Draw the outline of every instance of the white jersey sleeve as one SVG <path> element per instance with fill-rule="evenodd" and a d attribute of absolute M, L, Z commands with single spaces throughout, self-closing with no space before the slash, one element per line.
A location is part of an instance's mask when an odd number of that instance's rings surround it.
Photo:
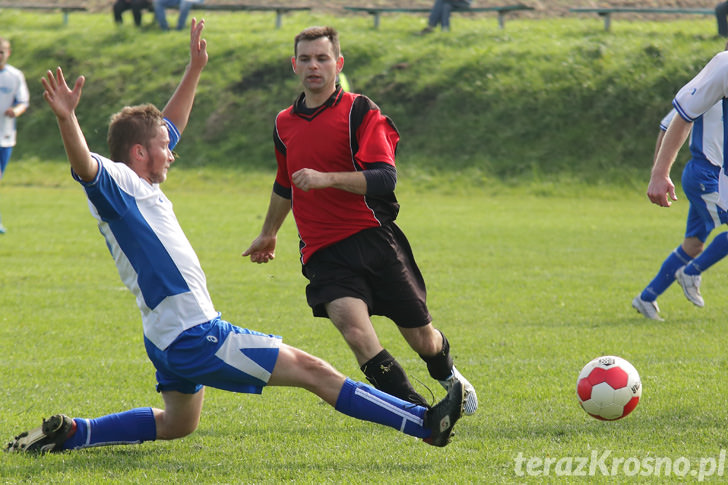
<path fill-rule="evenodd" d="M 706 112 L 716 103 L 728 96 L 728 51 L 724 51 L 715 55 L 708 63 L 695 77 L 679 90 L 673 101 L 673 105 L 682 118 L 690 122 Z"/>
<path fill-rule="evenodd" d="M 676 115 L 677 111 L 673 108 L 661 121 L 660 124 L 660 128 L 662 131 L 666 131 L 675 115 Z"/>

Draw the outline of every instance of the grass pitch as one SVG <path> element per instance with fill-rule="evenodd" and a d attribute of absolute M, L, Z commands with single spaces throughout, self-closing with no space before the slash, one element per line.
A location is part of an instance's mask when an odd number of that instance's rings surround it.
<path fill-rule="evenodd" d="M 397 192 L 403 209 L 398 221 L 408 235 L 428 285 L 429 301 L 436 324 L 449 336 L 457 365 L 477 388 L 481 405 L 477 415 L 461 419 L 452 445 L 438 450 L 392 430 L 341 416 L 314 396 L 298 389 L 270 388 L 258 397 L 208 389 L 200 427 L 191 437 L 176 441 L 94 449 L 36 457 L 0 454 L 0 482 L 7 483 L 572 483 L 672 482 L 723 479 L 720 456 L 726 446 L 726 360 L 724 348 L 725 262 L 711 269 L 703 278 L 704 309 L 693 308 L 675 285 L 659 300 L 666 322 L 649 322 L 631 310 L 630 301 L 654 275 L 665 256 L 681 241 L 686 204 L 682 199 L 667 211 L 648 204 L 643 189 L 566 187 L 559 196 L 549 187 L 489 190 L 461 180 L 424 178 L 404 172 Z M 70 178 L 65 164 L 28 162 L 11 165 L 0 191 L 0 209 L 9 232 L 0 238 L 0 435 L 5 440 L 59 411 L 75 417 L 91 417 L 139 406 L 161 406 L 152 368 L 144 353 L 140 318 L 131 295 L 123 287 L 87 207 L 82 190 Z M 322 357 L 350 376 L 364 379 L 348 349 L 329 321 L 312 318 L 304 298 L 305 280 L 300 273 L 295 228 L 290 219 L 282 229 L 276 261 L 256 266 L 239 256 L 260 230 L 273 176 L 211 170 L 187 171 L 177 166 L 164 186 L 207 274 L 210 293 L 223 317 L 241 326 L 283 335 L 285 341 Z M 632 362 L 641 374 L 644 389 L 641 404 L 623 421 L 602 423 L 584 414 L 575 397 L 575 379 L 585 362 L 604 354 L 616 354 Z M 387 319 L 374 320 L 382 341 L 416 380 L 428 385 L 439 399 L 444 394 Z"/>

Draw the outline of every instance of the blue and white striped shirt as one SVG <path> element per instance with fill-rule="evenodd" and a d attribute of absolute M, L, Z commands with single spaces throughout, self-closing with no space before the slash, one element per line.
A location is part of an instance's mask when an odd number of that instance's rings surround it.
<path fill-rule="evenodd" d="M 219 315 L 215 310 L 206 286 L 206 278 L 197 256 L 179 224 L 171 203 L 156 184 L 152 184 L 141 178 L 129 167 L 94 153 L 92 156 L 99 162 L 99 172 L 93 181 L 85 182 L 73 175 L 85 187 L 92 215 L 97 219 L 99 228 L 105 239 L 123 282 L 134 295 L 142 316 L 145 337 L 163 351 L 185 330 L 213 319 Z M 174 147 L 179 139 L 179 133 L 172 123 L 167 121 L 170 138 L 170 149 Z"/>

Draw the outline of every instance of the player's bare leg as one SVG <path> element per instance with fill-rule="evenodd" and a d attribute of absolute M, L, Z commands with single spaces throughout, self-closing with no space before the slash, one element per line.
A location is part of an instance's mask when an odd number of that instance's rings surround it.
<path fill-rule="evenodd" d="M 348 297 L 343 297 L 328 303 L 326 309 L 331 321 L 340 332 L 353 352 L 361 369 L 366 376 L 368 381 L 377 388 L 402 399 L 423 406 L 428 406 L 428 401 L 416 391 L 409 380 L 404 370 L 394 357 L 386 350 L 382 346 L 377 336 L 371 321 L 366 303 L 358 298 Z"/>
<path fill-rule="evenodd" d="M 456 380 L 444 399 L 430 409 L 426 407 L 413 404 L 378 390 L 370 386 L 347 378 L 328 363 L 301 350 L 281 343 L 277 361 L 268 383 L 269 386 L 290 386 L 301 387 L 314 393 L 341 413 L 360 419 L 388 426 L 407 434 L 421 438 L 426 442 L 434 446 L 446 446 L 450 441 L 453 427 L 462 414 L 465 397 L 462 383 Z"/>
<path fill-rule="evenodd" d="M 194 394 L 187 394 L 174 391 L 163 391 L 162 395 L 165 405 L 165 410 L 153 409 L 157 430 L 157 439 L 162 440 L 168 440 L 180 438 L 188 435 L 195 431 L 199 423 L 204 397 L 204 388 Z"/>

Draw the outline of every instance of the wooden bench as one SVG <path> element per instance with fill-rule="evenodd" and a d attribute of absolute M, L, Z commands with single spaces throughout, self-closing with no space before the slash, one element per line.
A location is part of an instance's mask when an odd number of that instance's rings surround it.
<path fill-rule="evenodd" d="M 275 27 L 278 29 L 282 26 L 282 16 L 286 13 L 293 11 L 307 11 L 311 10 L 311 7 L 305 6 L 293 6 L 271 5 L 254 5 L 232 4 L 214 4 L 196 3 L 192 5 L 192 9 L 198 10 L 217 11 L 275 11 L 276 15 Z"/>
<path fill-rule="evenodd" d="M 69 5 L 54 5 L 30 4 L 4 3 L 0 2 L 0 9 L 19 9 L 34 10 L 55 11 L 60 10 L 63 15 L 63 24 L 67 26 L 69 13 L 75 11 L 87 11 L 87 7 L 78 5 L 73 6 Z"/>
<path fill-rule="evenodd" d="M 383 13 L 429 13 L 432 9 L 421 7 L 413 7 L 409 8 L 403 7 L 366 7 L 344 6 L 344 9 L 355 12 L 364 12 L 373 16 L 374 20 L 374 28 L 378 30 L 380 23 L 380 15 Z M 522 10 L 534 10 L 531 6 L 519 5 L 476 7 L 453 9 L 452 12 L 470 13 L 485 12 L 497 12 L 498 16 L 498 24 L 501 29 L 505 27 L 505 15 L 510 12 Z"/>
<path fill-rule="evenodd" d="M 595 8 L 585 7 L 583 8 L 570 8 L 569 11 L 575 13 L 596 13 L 604 19 L 604 31 L 610 31 L 611 27 L 611 14 L 618 13 L 633 13 L 656 14 L 670 14 L 674 15 L 685 14 L 710 15 L 715 15 L 714 9 L 704 8 L 651 8 L 629 7 Z"/>

